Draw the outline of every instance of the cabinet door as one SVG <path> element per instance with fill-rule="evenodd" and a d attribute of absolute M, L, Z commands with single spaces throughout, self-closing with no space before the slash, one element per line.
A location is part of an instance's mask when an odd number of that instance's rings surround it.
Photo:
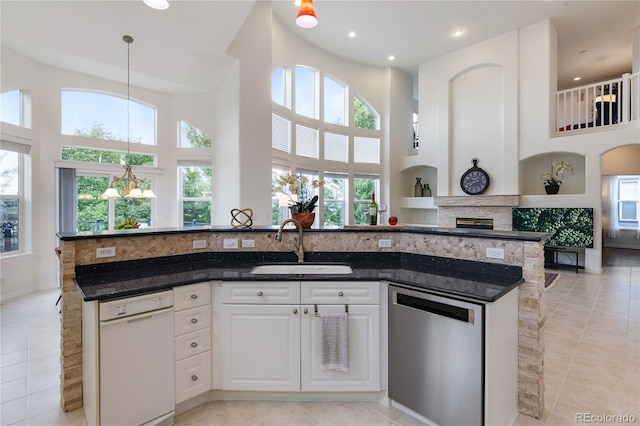
<path fill-rule="evenodd" d="M 222 337 L 223 389 L 228 390 L 280 391 L 300 391 L 300 305 L 222 305 L 223 326 Z"/>
<path fill-rule="evenodd" d="M 349 373 L 323 369 L 321 363 L 321 324 L 320 317 L 314 316 L 314 305 L 303 305 L 301 361 L 302 367 L 302 391 L 380 391 L 380 305 L 349 305 L 348 323 L 349 347 Z M 319 315 L 331 312 L 345 312 L 345 305 L 318 305 Z"/>

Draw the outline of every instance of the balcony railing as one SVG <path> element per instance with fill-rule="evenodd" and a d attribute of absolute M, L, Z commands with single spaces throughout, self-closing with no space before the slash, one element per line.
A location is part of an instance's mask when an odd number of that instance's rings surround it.
<path fill-rule="evenodd" d="M 558 92 L 556 96 L 557 122 L 557 132 L 578 131 L 582 129 L 596 129 L 625 124 L 640 119 L 640 73 L 630 74 L 626 73 L 620 78 L 574 88 Z"/>

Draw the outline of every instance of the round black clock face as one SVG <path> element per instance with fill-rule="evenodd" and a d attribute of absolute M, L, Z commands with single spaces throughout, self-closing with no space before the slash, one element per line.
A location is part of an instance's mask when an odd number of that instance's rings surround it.
<path fill-rule="evenodd" d="M 477 167 L 478 159 L 473 159 L 474 166 L 466 171 L 462 176 L 460 182 L 461 189 L 467 194 L 472 195 L 478 195 L 484 193 L 488 188 L 490 180 L 488 174 L 481 168 Z"/>

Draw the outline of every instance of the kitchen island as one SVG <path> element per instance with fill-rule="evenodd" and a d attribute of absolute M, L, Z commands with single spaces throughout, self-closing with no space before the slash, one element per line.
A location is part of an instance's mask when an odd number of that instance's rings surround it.
<path fill-rule="evenodd" d="M 519 290 L 519 410 L 536 417 L 541 413 L 543 400 L 542 341 L 543 317 L 543 242 L 545 234 L 449 229 L 404 227 L 396 229 L 305 230 L 304 246 L 308 261 L 345 261 L 345 256 L 351 255 L 350 263 L 354 265 L 353 279 L 436 283 L 440 291 L 451 294 L 461 290 L 450 286 L 485 280 L 486 288 L 496 285 L 482 277 L 508 277 L 509 282 L 502 289 L 521 282 Z M 114 269 L 128 274 L 169 276 L 164 286 L 173 287 L 177 281 L 182 284 L 219 278 L 217 272 L 227 279 L 246 279 L 248 267 L 266 253 L 285 257 L 277 260 L 292 260 L 294 238 L 286 232 L 283 244 L 272 240 L 277 229 L 271 228 L 244 230 L 207 227 L 203 228 L 124 231 L 96 234 L 61 234 L 63 298 L 62 365 L 62 407 L 68 410 L 80 407 L 82 403 L 81 364 L 82 345 L 79 323 L 83 298 L 117 297 L 135 292 L 145 292 L 143 288 L 123 289 L 122 283 L 148 279 L 143 276 L 119 278 L 120 290 L 114 288 Z M 252 240 L 252 248 L 224 249 L 224 240 Z M 116 257 L 96 258 L 97 248 L 115 247 Z M 486 258 L 487 248 L 496 249 L 503 254 L 503 259 Z M 501 293 L 499 288 L 480 296 L 489 301 Z M 244 264 L 234 268 L 227 260 L 231 256 Z M 188 271 L 170 271 L 176 264 L 187 265 Z M 193 249 L 195 240 L 207 242 L 204 249 Z M 448 267 L 449 271 L 457 271 L 458 276 L 448 277 L 441 272 Z M 392 247 L 379 248 L 379 239 Z M 83 296 L 77 291 L 76 282 L 83 290 Z M 458 267 L 468 261 L 469 269 Z M 227 266 L 214 265 L 217 259 Z M 87 289 L 96 285 L 94 294 Z M 522 272 L 514 274 L 512 266 Z"/>

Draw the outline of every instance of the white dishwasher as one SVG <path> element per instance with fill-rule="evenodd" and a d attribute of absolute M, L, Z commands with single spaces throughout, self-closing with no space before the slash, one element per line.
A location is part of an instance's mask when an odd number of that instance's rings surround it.
<path fill-rule="evenodd" d="M 172 425 L 175 407 L 174 398 L 174 319 L 172 290 L 99 303 L 100 330 L 99 379 L 99 417 L 101 426 Z"/>

